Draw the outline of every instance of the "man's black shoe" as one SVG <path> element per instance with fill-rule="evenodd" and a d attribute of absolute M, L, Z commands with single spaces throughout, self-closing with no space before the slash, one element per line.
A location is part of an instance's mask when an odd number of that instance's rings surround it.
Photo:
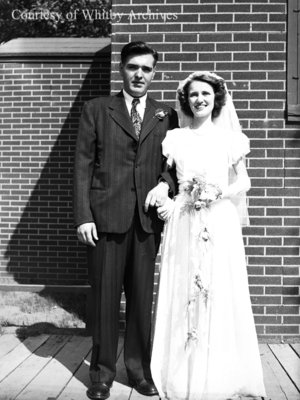
<path fill-rule="evenodd" d="M 142 381 L 134 381 L 130 380 L 130 385 L 139 393 L 145 396 L 153 396 L 158 395 L 158 392 L 154 384 L 152 383 L 147 382 L 145 379 L 140 380 Z"/>
<path fill-rule="evenodd" d="M 103 400 L 107 399 L 110 395 L 110 385 L 109 385 L 105 383 L 93 383 L 89 388 L 86 393 L 89 398 L 93 400 Z"/>

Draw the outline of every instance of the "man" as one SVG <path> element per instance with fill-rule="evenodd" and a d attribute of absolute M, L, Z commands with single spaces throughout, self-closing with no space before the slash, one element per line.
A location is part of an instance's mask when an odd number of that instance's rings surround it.
<path fill-rule="evenodd" d="M 143 395 L 156 395 L 157 391 L 153 383 L 150 370 L 150 346 L 151 314 L 155 259 L 159 246 L 163 222 L 158 219 L 154 206 L 163 204 L 168 195 L 168 190 L 174 190 L 174 180 L 169 172 L 163 172 L 164 162 L 161 150 L 161 143 L 167 131 L 178 126 L 177 114 L 173 109 L 150 98 L 147 94 L 148 89 L 154 76 L 158 53 L 143 42 L 133 42 L 126 45 L 121 52 L 120 74 L 123 80 L 123 90 L 115 96 L 94 99 L 84 104 L 79 130 L 76 149 L 74 178 L 74 207 L 78 238 L 83 243 L 88 245 L 89 278 L 92 290 L 93 304 L 93 325 L 92 329 L 93 343 L 90 371 L 91 384 L 86 395 L 91 399 L 107 399 L 110 394 L 110 389 L 116 373 L 116 365 L 120 301 L 123 286 L 126 298 L 126 328 L 124 344 L 124 358 L 130 385 Z"/>

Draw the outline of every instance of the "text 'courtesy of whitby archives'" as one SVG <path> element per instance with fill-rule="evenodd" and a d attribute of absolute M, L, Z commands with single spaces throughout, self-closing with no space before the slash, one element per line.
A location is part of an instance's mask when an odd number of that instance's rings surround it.
<path fill-rule="evenodd" d="M 178 15 L 175 13 L 166 13 L 158 12 L 158 10 L 152 10 L 148 7 L 147 12 L 135 12 L 133 9 L 126 13 L 97 9 L 81 9 L 77 8 L 65 13 L 47 9 L 35 8 L 30 10 L 28 9 L 23 10 L 17 9 L 12 10 L 11 16 L 13 20 L 30 21 L 37 21 L 50 20 L 58 22 L 75 21 L 80 18 L 83 18 L 88 21 L 106 20 L 110 20 L 117 23 L 126 22 L 160 21 L 166 22 L 169 21 L 174 21 L 178 19 Z"/>

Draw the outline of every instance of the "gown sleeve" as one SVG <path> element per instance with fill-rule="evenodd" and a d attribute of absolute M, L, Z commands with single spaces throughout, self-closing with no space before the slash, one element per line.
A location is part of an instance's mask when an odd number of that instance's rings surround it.
<path fill-rule="evenodd" d="M 239 132 L 241 133 L 234 134 L 230 134 L 229 155 L 229 165 L 232 166 L 236 164 L 242 159 L 249 153 L 250 153 L 250 145 L 248 137 L 243 133 Z"/>
<path fill-rule="evenodd" d="M 167 164 L 171 167 L 174 166 L 175 162 L 176 148 L 176 139 L 177 135 L 176 133 L 177 129 L 171 131 L 167 131 L 166 137 L 165 138 L 162 143 L 162 152 L 164 156 L 165 156 L 167 160 Z"/>
<path fill-rule="evenodd" d="M 241 226 L 249 226 L 248 203 L 246 193 L 252 185 L 246 171 L 246 176 L 237 176 L 234 166 L 242 159 L 245 164 L 245 157 L 250 151 L 250 142 L 247 136 L 241 132 L 238 133 L 234 133 L 230 135 L 228 154 L 229 158 L 229 180 L 228 193 L 232 192 L 231 193 L 230 198 L 233 203 L 236 207 L 239 217 Z"/>

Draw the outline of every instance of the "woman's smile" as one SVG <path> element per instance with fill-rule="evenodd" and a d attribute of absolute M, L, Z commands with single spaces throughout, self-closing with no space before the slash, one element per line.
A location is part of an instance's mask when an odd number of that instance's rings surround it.
<path fill-rule="evenodd" d="M 190 107 L 193 113 L 195 118 L 210 118 L 214 107 L 214 102 L 215 96 L 214 91 L 211 85 L 205 82 L 201 81 L 196 81 L 196 80 L 190 83 L 188 98 Z"/>

